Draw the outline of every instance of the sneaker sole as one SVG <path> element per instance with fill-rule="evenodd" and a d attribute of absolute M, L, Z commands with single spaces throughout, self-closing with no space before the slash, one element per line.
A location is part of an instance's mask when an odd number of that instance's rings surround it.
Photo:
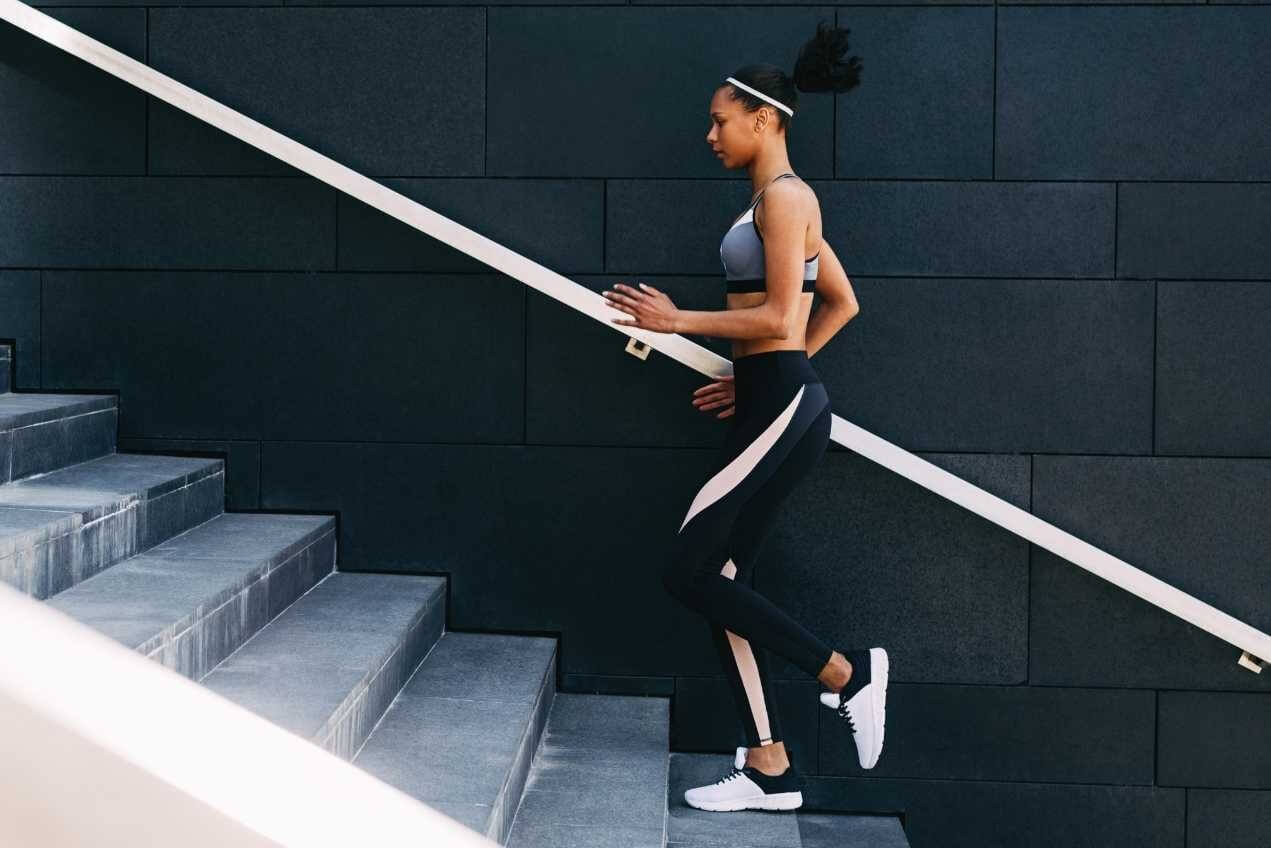
<path fill-rule="evenodd" d="M 733 799 L 725 801 L 694 803 L 685 799 L 688 805 L 695 808 L 710 811 L 737 811 L 749 809 L 766 810 L 786 810 L 795 809 L 801 806 L 803 801 L 801 790 L 796 792 L 776 793 L 757 798 L 743 799 Z"/>
<path fill-rule="evenodd" d="M 881 754 L 885 731 L 885 714 L 886 692 L 888 682 L 889 662 L 885 649 L 879 648 L 870 648 L 871 666 L 871 681 L 873 685 L 872 700 L 876 733 L 876 743 L 872 758 L 864 768 L 874 768 Z"/>

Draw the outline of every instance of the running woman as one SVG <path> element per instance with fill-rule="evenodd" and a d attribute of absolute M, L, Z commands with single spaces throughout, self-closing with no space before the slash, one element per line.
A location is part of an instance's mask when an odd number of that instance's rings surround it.
<path fill-rule="evenodd" d="M 717 469 L 693 497 L 674 540 L 673 555 L 660 576 L 668 593 L 707 618 L 746 736 L 729 774 L 712 784 L 686 790 L 685 801 L 696 808 L 719 811 L 749 809 L 788 810 L 802 806 L 802 778 L 784 746 L 770 673 L 770 651 L 780 655 L 824 684 L 819 701 L 836 712 L 853 734 L 861 768 L 873 768 L 880 754 L 884 736 L 888 657 L 883 647 L 838 652 L 753 588 L 755 564 L 783 501 L 817 464 L 828 446 L 831 424 L 831 400 L 808 358 L 860 310 L 845 272 L 822 234 L 818 200 L 810 187 L 791 171 L 785 134 L 801 91 L 846 91 L 859 84 L 860 58 L 842 61 L 850 31 L 822 24 L 800 52 L 792 77 L 776 66 L 761 64 L 743 66 L 716 89 L 710 102 L 711 129 L 705 138 L 727 169 L 746 168 L 754 190 L 750 205 L 725 233 L 719 249 L 727 286 L 726 310 L 678 310 L 667 295 L 641 282 L 636 288 L 619 283 L 603 293 L 610 305 L 632 317 L 613 318 L 614 323 L 660 332 L 685 333 L 733 339 L 733 374 L 695 390 L 694 406 L 733 420 Z M 820 292 L 824 302 L 812 316 L 813 292 Z"/>

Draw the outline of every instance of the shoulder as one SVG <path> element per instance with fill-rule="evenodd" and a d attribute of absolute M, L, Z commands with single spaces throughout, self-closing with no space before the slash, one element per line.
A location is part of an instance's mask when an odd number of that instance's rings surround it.
<path fill-rule="evenodd" d="M 772 184 L 765 191 L 757 207 L 757 214 L 762 214 L 758 207 L 767 207 L 765 211 L 775 211 L 782 215 L 792 215 L 811 214 L 817 207 L 817 198 L 811 188 L 800 179 L 782 179 Z"/>

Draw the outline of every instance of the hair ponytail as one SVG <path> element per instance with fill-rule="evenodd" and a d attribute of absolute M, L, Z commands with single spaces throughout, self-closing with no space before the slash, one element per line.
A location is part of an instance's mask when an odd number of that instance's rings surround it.
<path fill-rule="evenodd" d="M 792 76 L 776 65 L 764 63 L 747 65 L 733 72 L 732 77 L 798 111 L 798 92 L 847 91 L 859 85 L 859 74 L 862 66 L 859 57 L 853 56 L 843 62 L 842 57 L 848 48 L 848 29 L 841 29 L 821 20 L 814 36 L 800 49 Z M 732 98 L 742 103 L 747 112 L 751 112 L 771 104 L 735 86 L 729 85 Z M 791 118 L 784 110 L 774 108 L 780 130 L 785 130 Z"/>
<path fill-rule="evenodd" d="M 853 55 L 843 62 L 842 56 L 848 49 L 849 29 L 832 26 L 821 20 L 814 36 L 801 48 L 794 68 L 793 79 L 796 89 L 806 92 L 818 92 L 827 91 L 842 92 L 850 90 L 859 84 L 862 65 L 859 57 Z"/>

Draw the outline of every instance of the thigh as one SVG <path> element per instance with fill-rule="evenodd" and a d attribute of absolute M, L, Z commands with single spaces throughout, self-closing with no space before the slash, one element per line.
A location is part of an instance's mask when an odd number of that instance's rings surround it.
<path fill-rule="evenodd" d="M 726 553 L 732 560 L 737 570 L 735 578 L 752 586 L 754 567 L 762 549 L 774 526 L 782 505 L 794 489 L 803 482 L 820 461 L 828 447 L 832 413 L 827 405 L 820 415 L 814 420 L 783 461 L 739 509 L 727 545 Z"/>
<path fill-rule="evenodd" d="M 737 513 L 769 479 L 778 473 L 795 447 L 803 442 L 803 437 L 815 424 L 819 432 L 829 425 L 821 419 L 829 410 L 828 397 L 822 384 L 818 382 L 793 386 L 789 392 L 789 400 L 774 406 L 772 411 L 764 415 L 750 415 L 735 425 L 726 441 L 722 466 L 697 492 L 680 527 L 681 534 L 694 523 L 730 526 Z"/>

